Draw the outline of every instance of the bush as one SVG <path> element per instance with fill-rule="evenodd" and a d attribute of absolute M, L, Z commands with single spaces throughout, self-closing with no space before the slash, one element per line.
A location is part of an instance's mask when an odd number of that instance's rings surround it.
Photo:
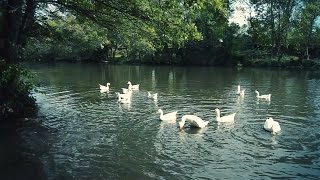
<path fill-rule="evenodd" d="M 30 95 L 31 91 L 34 87 L 33 82 L 32 83 L 33 78 L 30 72 L 24 69 L 19 65 L 8 65 L 4 60 L 0 60 L 0 121 L 11 120 L 17 118 L 28 117 L 35 116 L 37 112 L 37 108 L 36 106 L 35 99 Z"/>

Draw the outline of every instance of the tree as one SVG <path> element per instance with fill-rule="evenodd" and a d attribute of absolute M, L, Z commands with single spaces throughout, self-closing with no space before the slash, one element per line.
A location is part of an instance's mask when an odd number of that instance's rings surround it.
<path fill-rule="evenodd" d="M 320 16 L 320 3 L 319 1 L 311 0 L 307 0 L 309 1 L 305 1 L 301 11 L 300 11 L 299 15 L 300 15 L 297 21 L 294 31 L 295 31 L 293 35 L 296 40 L 295 43 L 296 43 L 301 47 L 303 47 L 304 54 L 307 60 L 311 59 L 310 58 L 310 53 L 309 51 L 311 44 L 315 44 L 316 41 L 313 40 L 315 36 L 315 26 L 317 17 Z"/>
<path fill-rule="evenodd" d="M 260 26 L 264 28 L 264 32 L 260 32 L 265 34 L 269 37 L 272 51 L 271 50 L 271 55 L 274 55 L 278 57 L 278 62 L 281 58 L 283 53 L 282 49 L 288 48 L 288 33 L 290 29 L 293 15 L 293 12 L 297 5 L 297 0 L 266 0 L 260 1 L 254 0 L 250 0 L 250 3 L 255 7 L 256 16 L 252 19 L 256 19 L 259 22 Z M 251 23 L 256 21 L 249 20 L 251 27 L 255 27 L 257 24 Z M 260 44 L 264 46 L 268 46 L 270 44 Z"/>

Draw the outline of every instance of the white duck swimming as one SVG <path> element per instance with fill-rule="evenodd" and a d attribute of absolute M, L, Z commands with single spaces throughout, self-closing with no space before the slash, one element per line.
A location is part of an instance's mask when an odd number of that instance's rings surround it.
<path fill-rule="evenodd" d="M 267 119 L 264 124 L 264 129 L 271 132 L 273 134 L 277 133 L 277 132 L 281 131 L 280 125 L 277 121 L 273 120 L 273 117 L 272 119 L 271 117 Z"/>
<path fill-rule="evenodd" d="M 157 100 L 158 96 L 158 93 L 152 94 L 150 92 L 146 92 L 148 93 L 148 98 L 152 99 Z"/>
<path fill-rule="evenodd" d="M 267 119 L 264 124 L 264 129 L 268 131 L 271 131 L 271 127 L 272 127 L 274 121 L 273 118 L 271 118 L 271 117 Z"/>
<path fill-rule="evenodd" d="M 120 99 L 126 99 L 131 98 L 132 93 L 121 94 L 118 92 L 116 92 L 116 94 L 118 97 L 119 98 L 120 96 Z"/>
<path fill-rule="evenodd" d="M 176 120 L 176 116 L 178 111 L 170 112 L 172 113 L 163 114 L 163 112 L 161 108 L 160 110 L 159 108 L 158 113 L 160 113 L 160 120 L 165 121 L 174 121 Z"/>
<path fill-rule="evenodd" d="M 256 92 L 256 96 L 258 99 L 262 99 L 270 101 L 271 99 L 271 94 L 263 95 L 259 95 L 259 93 L 256 89 L 255 94 Z"/>
<path fill-rule="evenodd" d="M 237 95 L 242 96 L 240 97 L 244 97 L 244 94 L 245 90 L 243 89 L 242 91 L 239 84 L 238 86 Z"/>
<path fill-rule="evenodd" d="M 125 94 L 132 94 L 132 89 L 127 88 L 129 89 L 125 88 L 120 88 L 122 89 L 122 93 Z"/>
<path fill-rule="evenodd" d="M 128 89 L 137 90 L 139 90 L 139 84 L 134 85 L 133 86 L 129 80 L 127 84 L 128 84 Z"/>
<path fill-rule="evenodd" d="M 119 96 L 118 97 L 118 102 L 122 104 L 130 104 L 131 102 L 131 98 L 130 97 L 126 97 L 122 98 Z"/>
<path fill-rule="evenodd" d="M 109 91 L 110 82 L 109 84 L 109 81 L 106 85 L 106 86 L 99 84 L 100 90 L 102 92 Z"/>
<path fill-rule="evenodd" d="M 219 122 L 226 122 L 231 123 L 229 122 L 234 122 L 234 120 L 236 113 L 235 113 L 221 117 L 220 115 L 220 111 L 217 107 L 215 110 L 215 111 L 217 115 L 216 116 L 216 121 Z"/>
<path fill-rule="evenodd" d="M 280 124 L 276 121 L 275 120 L 271 128 L 272 135 L 273 134 L 275 134 L 281 131 Z"/>
<path fill-rule="evenodd" d="M 209 121 L 205 121 L 200 118 L 200 117 L 193 115 L 184 115 L 183 117 L 182 115 L 181 121 L 177 124 L 179 124 L 179 128 L 182 129 L 186 121 L 190 123 L 191 125 L 191 126 L 199 128 L 203 128 L 208 125 Z"/>

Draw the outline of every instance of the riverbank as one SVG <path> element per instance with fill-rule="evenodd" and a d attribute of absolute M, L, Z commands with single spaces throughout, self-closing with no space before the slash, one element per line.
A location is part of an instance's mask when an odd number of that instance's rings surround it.
<path fill-rule="evenodd" d="M 307 69 L 312 70 L 320 70 L 320 60 L 318 59 L 302 60 L 296 57 L 283 57 L 279 62 L 276 58 L 270 59 L 253 59 L 247 60 L 239 64 L 241 65 L 249 67 L 272 67 L 291 68 Z"/>
<path fill-rule="evenodd" d="M 150 57 L 146 58 L 129 60 L 125 57 L 119 57 L 104 59 L 57 59 L 51 60 L 53 59 L 39 61 L 35 61 L 32 63 L 41 63 L 45 62 L 53 64 L 57 62 L 88 63 L 100 63 L 115 64 L 138 65 L 160 65 L 183 66 L 215 66 L 238 67 L 252 67 L 271 68 L 269 67 L 285 68 L 283 69 L 290 68 L 316 70 L 320 70 L 320 58 L 316 58 L 308 60 L 306 59 L 302 59 L 296 56 L 283 55 L 283 56 L 280 60 L 276 57 L 271 58 L 270 56 L 249 57 L 244 55 L 237 55 L 239 56 L 234 56 L 227 59 L 222 58 L 214 59 L 209 57 L 203 58 L 199 57 L 198 59 L 188 60 L 191 58 L 186 58 L 182 60 L 178 58 L 174 58 L 170 60 L 161 58 Z"/>
<path fill-rule="evenodd" d="M 275 67 L 282 68 L 286 69 L 286 68 L 290 69 L 294 68 L 299 69 L 320 70 L 320 59 L 312 59 L 308 60 L 304 59 L 299 59 L 298 57 L 290 56 L 285 56 L 279 60 L 276 58 L 256 58 L 248 59 L 240 58 L 235 60 L 223 62 L 210 64 L 203 63 L 203 61 L 199 61 L 199 63 L 194 63 L 190 64 L 184 63 L 179 63 L 174 61 L 168 62 L 158 61 L 136 60 L 128 60 L 121 58 L 110 59 L 106 61 L 99 61 L 99 63 L 117 64 L 138 65 L 163 65 L 186 66 L 217 66 L 240 67 L 259 67 L 266 68 Z M 96 62 L 98 61 L 87 60 L 82 62 Z"/>

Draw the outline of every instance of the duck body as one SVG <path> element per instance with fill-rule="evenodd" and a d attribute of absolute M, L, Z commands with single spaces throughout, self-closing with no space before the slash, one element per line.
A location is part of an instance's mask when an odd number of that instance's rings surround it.
<path fill-rule="evenodd" d="M 280 132 L 281 130 L 280 124 L 276 121 L 274 121 L 272 128 L 271 126 L 272 134 L 274 134 Z"/>
<path fill-rule="evenodd" d="M 152 94 L 150 92 L 146 92 L 148 93 L 148 98 L 152 99 L 157 100 L 158 96 L 158 93 Z"/>
<path fill-rule="evenodd" d="M 255 94 L 256 92 L 256 96 L 258 99 L 262 99 L 270 101 L 271 99 L 271 94 L 264 95 L 260 95 L 258 91 L 256 89 Z"/>
<path fill-rule="evenodd" d="M 119 94 L 118 97 L 118 102 L 122 104 L 130 104 L 131 102 L 131 96 L 125 96 L 121 98 Z"/>
<path fill-rule="evenodd" d="M 264 129 L 268 131 L 271 131 L 272 126 L 274 121 L 273 118 L 272 119 L 271 117 L 267 119 L 264 124 Z"/>
<path fill-rule="evenodd" d="M 179 128 L 182 129 L 185 123 L 185 122 L 189 122 L 191 125 L 191 126 L 199 128 L 203 128 L 207 126 L 209 122 L 210 121 L 205 121 L 200 118 L 200 117 L 193 115 L 184 115 L 183 117 L 182 115 L 181 121 L 179 123 Z"/>
<path fill-rule="evenodd" d="M 172 113 L 163 114 L 163 112 L 161 108 L 160 110 L 159 108 L 158 113 L 160 113 L 160 120 L 163 121 L 174 121 L 176 120 L 176 116 L 178 111 L 170 112 Z"/>
<path fill-rule="evenodd" d="M 238 85 L 237 95 L 243 97 L 244 97 L 244 94 L 245 90 L 243 89 L 242 91 L 240 85 Z"/>
<path fill-rule="evenodd" d="M 220 110 L 217 108 L 216 107 L 215 111 L 217 115 L 216 116 L 216 121 L 219 122 L 224 122 L 229 123 L 234 122 L 235 117 L 236 113 L 230 114 L 231 115 L 222 116 L 221 118 L 220 114 Z"/>
<path fill-rule="evenodd" d="M 118 92 L 116 92 L 116 96 L 117 94 L 118 98 L 123 99 L 127 99 L 131 98 L 132 93 L 121 94 Z"/>
<path fill-rule="evenodd" d="M 132 92 L 132 90 L 128 88 L 129 89 L 125 88 L 120 88 L 122 89 L 122 93 L 125 94 L 129 93 L 131 90 Z"/>
<path fill-rule="evenodd" d="M 272 119 L 274 118 L 269 118 L 265 121 L 264 125 L 264 129 L 271 132 L 273 134 L 277 133 L 282 130 L 281 129 L 279 122 L 278 122 L 274 120 Z"/>
<path fill-rule="evenodd" d="M 139 84 L 134 85 L 133 86 L 129 80 L 127 84 L 128 84 L 128 89 L 137 90 L 139 90 Z"/>
<path fill-rule="evenodd" d="M 109 89 L 110 83 L 107 83 L 106 86 L 99 84 L 100 90 L 101 91 L 109 91 Z"/>

